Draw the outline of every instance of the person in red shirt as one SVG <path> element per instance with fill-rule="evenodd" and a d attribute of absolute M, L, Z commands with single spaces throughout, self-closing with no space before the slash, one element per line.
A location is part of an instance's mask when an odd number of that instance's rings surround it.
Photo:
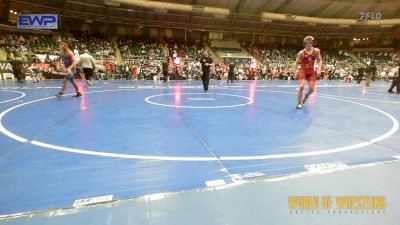
<path fill-rule="evenodd" d="M 111 77 L 113 80 L 116 76 L 116 65 L 115 64 L 111 64 L 110 66 L 111 72 Z"/>
<path fill-rule="evenodd" d="M 106 78 L 106 80 L 110 79 L 111 77 L 111 65 L 107 60 L 105 63 Z"/>
<path fill-rule="evenodd" d="M 315 88 L 316 77 L 320 75 L 322 66 L 322 59 L 320 51 L 318 48 L 314 48 L 313 45 L 314 38 L 312 36 L 308 36 L 303 39 L 303 41 L 305 48 L 298 53 L 294 65 L 294 78 L 299 80 L 298 97 L 297 109 L 301 109 L 303 104 L 305 103 L 308 98 L 313 92 Z M 309 90 L 302 101 L 302 97 L 304 86 L 306 79 L 308 84 Z M 315 72 L 314 63 L 317 61 L 318 65 Z M 298 67 L 299 63 L 301 66 L 300 70 L 298 74 Z"/>
<path fill-rule="evenodd" d="M 132 69 L 132 79 L 137 80 L 138 69 L 136 65 L 137 64 L 133 64 Z"/>
<path fill-rule="evenodd" d="M 255 59 L 252 59 L 250 65 L 250 73 L 249 80 L 255 80 L 255 76 L 257 71 L 257 65 Z"/>

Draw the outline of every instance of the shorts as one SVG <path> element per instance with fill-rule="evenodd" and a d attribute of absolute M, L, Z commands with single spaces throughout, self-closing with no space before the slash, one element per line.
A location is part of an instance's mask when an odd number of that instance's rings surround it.
<path fill-rule="evenodd" d="M 67 73 L 65 77 L 65 78 L 67 81 L 71 81 L 71 83 L 74 79 L 75 73 Z"/>
<path fill-rule="evenodd" d="M 300 71 L 299 78 L 297 79 L 301 80 L 314 81 L 316 80 L 316 76 L 314 71 L 310 72 L 312 71 L 308 72 L 310 71 L 305 72 L 307 71 Z"/>
<path fill-rule="evenodd" d="M 87 79 L 93 77 L 93 69 L 91 68 L 83 68 L 83 73 L 85 74 L 86 78 Z"/>

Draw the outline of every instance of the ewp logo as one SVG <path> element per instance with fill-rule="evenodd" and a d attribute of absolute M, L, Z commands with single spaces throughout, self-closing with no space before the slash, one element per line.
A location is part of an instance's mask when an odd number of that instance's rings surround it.
<path fill-rule="evenodd" d="M 58 15 L 56 14 L 21 14 L 19 15 L 18 16 L 17 27 L 21 29 L 58 29 Z"/>
<path fill-rule="evenodd" d="M 52 23 L 56 22 L 56 18 L 52 16 L 44 16 L 38 17 L 40 16 L 32 16 L 34 17 L 28 16 L 21 16 L 19 19 L 19 24 L 22 25 L 27 26 L 31 25 L 46 26 L 51 23 Z"/>

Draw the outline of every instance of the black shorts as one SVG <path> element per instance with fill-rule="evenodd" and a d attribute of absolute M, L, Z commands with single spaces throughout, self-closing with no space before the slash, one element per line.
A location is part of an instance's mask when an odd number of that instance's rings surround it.
<path fill-rule="evenodd" d="M 91 68 L 83 68 L 83 72 L 85 75 L 86 79 L 89 78 L 93 77 L 93 69 Z"/>

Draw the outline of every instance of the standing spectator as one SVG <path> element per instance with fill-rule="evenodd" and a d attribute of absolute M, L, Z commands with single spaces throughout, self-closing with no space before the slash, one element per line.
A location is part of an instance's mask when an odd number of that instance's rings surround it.
<path fill-rule="evenodd" d="M 111 63 L 113 64 L 110 64 L 111 74 L 111 78 L 114 79 L 115 79 L 116 76 L 120 74 L 116 74 L 116 67 L 115 63 Z"/>
<path fill-rule="evenodd" d="M 163 75 L 164 83 L 166 83 L 168 78 L 168 72 L 170 57 L 167 56 L 165 60 L 162 64 L 162 71 Z"/>
<path fill-rule="evenodd" d="M 50 58 L 49 53 L 47 53 L 44 61 L 46 63 L 51 63 L 51 59 Z"/>
<path fill-rule="evenodd" d="M 24 67 L 23 69 L 23 64 L 21 60 L 16 60 L 13 55 L 9 55 L 10 63 L 12 67 L 14 74 L 14 75 L 17 79 L 18 84 L 19 83 L 23 83 L 23 81 L 25 78 L 23 73 Z"/>
<path fill-rule="evenodd" d="M 249 67 L 250 71 L 249 80 L 254 80 L 256 75 L 257 69 L 257 65 L 255 59 L 252 59 L 250 63 L 250 67 L 249 65 L 250 69 Z"/>
<path fill-rule="evenodd" d="M 360 84 L 363 76 L 364 76 L 365 68 L 362 66 L 361 65 L 358 69 L 357 83 Z"/>
<path fill-rule="evenodd" d="M 367 78 L 365 86 L 369 86 L 369 84 L 371 80 L 376 75 L 377 69 L 375 65 L 375 62 L 373 61 L 371 61 L 369 67 L 368 65 L 366 69 L 367 77 Z"/>
<path fill-rule="evenodd" d="M 200 61 L 201 63 L 201 68 L 203 75 L 202 74 L 202 79 L 203 83 L 204 91 L 208 91 L 209 82 L 210 76 L 210 68 L 212 64 L 213 61 L 212 61 L 211 57 L 208 56 L 208 52 L 206 51 L 204 51 L 203 54 L 203 56 Z"/>
<path fill-rule="evenodd" d="M 235 75 L 234 73 L 235 69 L 235 65 L 232 61 L 229 65 L 228 77 L 227 82 L 228 84 L 230 80 L 231 82 L 232 83 L 233 83 L 233 79 Z"/>
<path fill-rule="evenodd" d="M 133 64 L 132 71 L 132 79 L 137 80 L 138 70 L 138 68 L 136 64 L 137 63 Z"/>
<path fill-rule="evenodd" d="M 111 65 L 109 61 L 107 60 L 106 60 L 104 65 L 105 69 L 105 80 L 107 80 L 111 78 Z"/>

